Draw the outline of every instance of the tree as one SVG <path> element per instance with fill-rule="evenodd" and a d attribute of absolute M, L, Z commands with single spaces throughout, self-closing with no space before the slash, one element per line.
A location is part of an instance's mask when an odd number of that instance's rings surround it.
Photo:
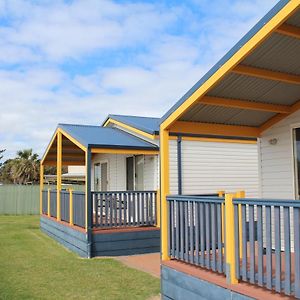
<path fill-rule="evenodd" d="M 2 165 L 1 161 L 3 157 L 3 155 L 2 154 L 7 150 L 3 149 L 1 150 L 0 151 L 0 167 Z"/>
<path fill-rule="evenodd" d="M 32 149 L 26 149 L 17 152 L 16 158 L 5 161 L 1 167 L 0 172 L 0 180 L 7 183 L 21 184 L 34 183 L 39 182 L 40 166 L 40 161 L 37 154 L 33 153 Z"/>

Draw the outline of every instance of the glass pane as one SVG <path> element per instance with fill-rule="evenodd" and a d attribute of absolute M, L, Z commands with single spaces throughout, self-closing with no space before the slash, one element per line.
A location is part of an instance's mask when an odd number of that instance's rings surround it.
<path fill-rule="evenodd" d="M 126 159 L 126 173 L 127 177 L 126 182 L 126 188 L 129 192 L 130 191 L 134 190 L 134 172 L 133 157 L 129 157 L 127 158 Z"/>
<path fill-rule="evenodd" d="M 100 191 L 100 183 L 101 173 L 100 164 L 98 163 L 94 165 L 94 191 Z"/>
<path fill-rule="evenodd" d="M 139 156 L 135 156 L 135 190 L 139 190 L 140 191 L 144 190 L 144 156 L 142 155 L 137 155 Z"/>
<path fill-rule="evenodd" d="M 107 174 L 107 163 L 102 163 L 101 166 L 101 191 L 107 191 L 107 185 L 108 181 Z"/>
<path fill-rule="evenodd" d="M 295 172 L 295 177 L 296 194 L 298 197 L 299 200 L 300 182 L 299 180 L 300 176 L 300 128 L 296 128 L 295 130 L 294 128 L 294 146 Z"/>

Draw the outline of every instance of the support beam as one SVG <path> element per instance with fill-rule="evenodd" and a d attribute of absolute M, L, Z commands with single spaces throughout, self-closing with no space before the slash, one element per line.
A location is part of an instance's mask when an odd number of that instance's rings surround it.
<path fill-rule="evenodd" d="M 91 152 L 89 148 L 88 148 L 86 152 L 86 170 L 85 191 L 85 212 L 86 210 L 85 225 L 87 234 L 88 250 L 88 258 L 92 258 L 92 238 L 93 208 L 92 204 L 91 185 Z"/>
<path fill-rule="evenodd" d="M 160 165 L 161 171 L 160 169 L 161 179 L 161 250 L 162 260 L 168 260 L 170 259 L 168 251 L 168 219 L 167 202 L 166 198 L 170 191 L 169 174 L 169 130 L 160 130 L 160 146 L 161 152 L 160 159 L 161 161 Z"/>
<path fill-rule="evenodd" d="M 263 124 L 259 129 L 259 134 L 260 134 L 269 128 L 273 126 L 277 123 L 289 116 L 291 114 L 299 110 L 300 110 L 300 100 L 291 106 L 291 110 L 290 113 L 286 114 L 278 114 L 273 117 Z"/>
<path fill-rule="evenodd" d="M 40 164 L 40 214 L 42 214 L 42 205 L 43 203 L 42 204 L 43 197 L 44 181 L 44 165 L 42 164 Z"/>
<path fill-rule="evenodd" d="M 225 98 L 217 97 L 205 96 L 199 100 L 199 103 L 209 105 L 226 107 L 244 109 L 249 110 L 260 111 L 264 111 L 277 113 L 281 113 L 285 114 L 290 112 L 291 111 L 291 107 L 286 105 L 282 105 L 263 103 L 255 102 L 247 100 L 242 100 Z"/>
<path fill-rule="evenodd" d="M 182 140 L 181 136 L 178 136 L 177 139 L 177 161 L 178 179 L 178 194 L 181 195 L 182 193 Z"/>
<path fill-rule="evenodd" d="M 98 148 L 92 148 L 91 151 L 91 153 L 104 154 L 123 154 L 142 155 L 154 155 L 159 154 L 159 150 L 135 149 L 124 149 Z"/>
<path fill-rule="evenodd" d="M 264 69 L 258 68 L 242 65 L 238 65 L 231 71 L 234 73 L 238 74 L 243 75 L 260 78 L 270 80 L 278 81 L 291 84 L 300 84 L 300 76 L 288 74 L 287 73 L 277 72 Z"/>
<path fill-rule="evenodd" d="M 274 31 L 280 34 L 288 36 L 293 38 L 300 39 L 300 28 L 292 25 L 287 24 L 283 24 Z"/>
<path fill-rule="evenodd" d="M 57 220 L 60 221 L 61 219 L 61 202 L 60 195 L 62 180 L 62 133 L 59 131 L 57 134 Z"/>
<path fill-rule="evenodd" d="M 259 129 L 255 127 L 243 126 L 228 125 L 218 124 L 207 123 L 195 122 L 180 121 L 176 121 L 170 129 L 170 131 L 180 133 L 197 134 L 201 134 L 221 136 L 247 137 L 255 138 L 259 136 Z"/>

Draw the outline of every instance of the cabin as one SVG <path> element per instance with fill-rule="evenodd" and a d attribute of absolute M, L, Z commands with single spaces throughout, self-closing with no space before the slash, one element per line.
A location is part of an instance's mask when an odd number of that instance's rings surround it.
<path fill-rule="evenodd" d="M 159 138 L 159 130 L 160 118 L 117 115 L 109 115 L 100 126 L 92 126 L 59 124 L 42 159 L 41 170 L 48 165 L 57 166 L 58 173 L 51 178 L 57 183 L 51 190 L 45 183 L 45 178 L 41 172 L 41 229 L 67 247 L 84 257 L 138 254 L 160 251 L 160 213 Z M 214 194 L 217 188 L 228 189 L 240 189 L 246 187 L 252 197 L 258 197 L 257 144 L 255 138 L 224 139 L 173 133 L 169 140 L 172 151 L 171 163 L 174 174 L 171 178 L 171 186 L 173 193 Z M 67 179 L 65 174 L 60 174 L 61 166 L 68 166 L 68 171 L 84 174 L 84 185 L 68 189 L 60 183 Z"/>
<path fill-rule="evenodd" d="M 253 28 L 201 79 L 162 117 L 160 126 L 161 220 L 161 293 L 163 299 L 274 299 L 300 298 L 300 204 L 299 200 L 300 180 L 300 6 L 300 0 L 282 0 Z M 214 196 L 209 182 L 203 192 L 192 195 L 187 182 L 182 185 L 182 193 L 174 193 L 172 186 L 172 179 L 175 174 L 172 168 L 172 137 L 175 132 L 180 135 L 224 139 L 257 139 L 258 150 L 257 154 L 259 186 L 257 197 L 246 186 L 232 189 L 237 178 L 231 177 L 232 185 L 224 188 L 220 174 L 216 173 Z M 190 149 L 186 149 L 187 155 L 191 156 L 197 169 L 197 156 L 192 157 Z M 204 171 L 201 178 L 194 174 L 194 181 L 199 181 L 206 176 Z M 241 170 L 232 164 L 232 175 Z M 180 168 L 184 170 L 186 162 L 182 159 Z M 239 151 L 238 145 L 233 151 Z M 241 157 L 246 154 L 239 152 Z"/>

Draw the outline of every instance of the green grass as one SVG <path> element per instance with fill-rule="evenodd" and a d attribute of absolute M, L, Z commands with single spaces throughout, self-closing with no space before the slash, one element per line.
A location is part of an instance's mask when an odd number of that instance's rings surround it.
<path fill-rule="evenodd" d="M 96 258 L 88 260 L 80 258 L 41 232 L 39 228 L 39 217 L 33 216 L 0 216 L 0 299 L 123 299 L 146 299 L 159 293 L 159 279 L 153 277 L 148 274 L 129 268 L 114 259 L 105 259 Z"/>

